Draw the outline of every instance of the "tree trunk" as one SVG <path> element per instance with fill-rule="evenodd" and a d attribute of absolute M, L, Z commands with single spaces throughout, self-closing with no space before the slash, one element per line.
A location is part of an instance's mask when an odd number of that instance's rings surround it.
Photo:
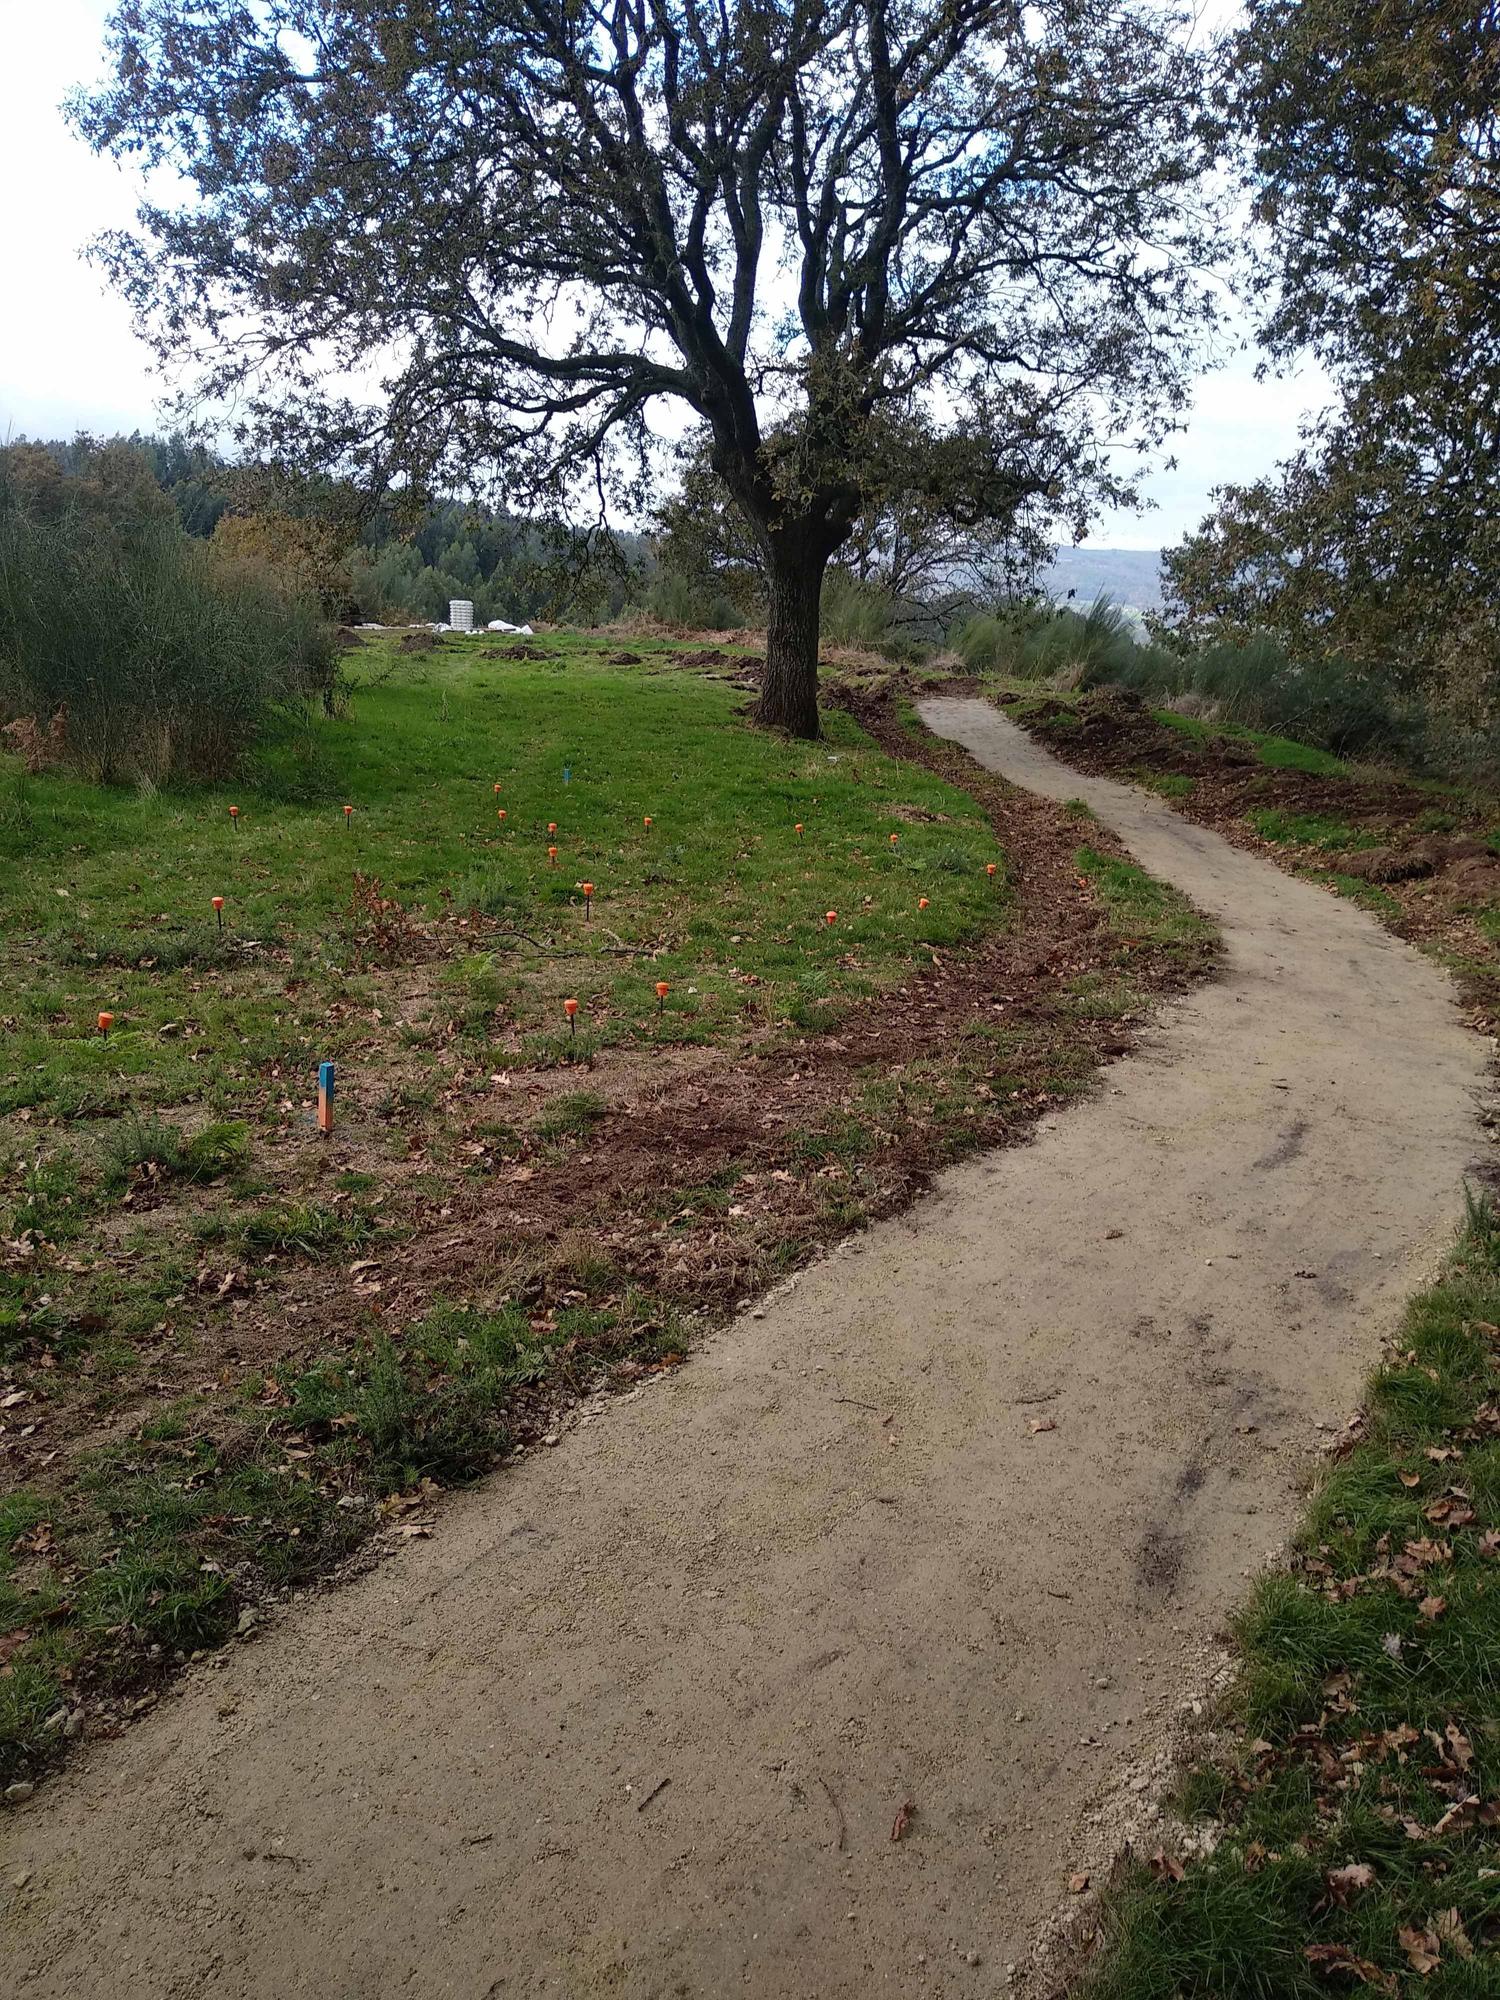
<path fill-rule="evenodd" d="M 762 694 L 754 712 L 756 721 L 813 740 L 820 734 L 817 690 L 820 597 L 827 557 L 810 537 L 795 545 L 778 537 L 768 564 L 769 610 L 766 666 Z"/>

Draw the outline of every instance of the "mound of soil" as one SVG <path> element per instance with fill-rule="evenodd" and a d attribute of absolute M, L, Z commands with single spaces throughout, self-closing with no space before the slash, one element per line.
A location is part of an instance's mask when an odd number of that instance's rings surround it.
<path fill-rule="evenodd" d="M 419 629 L 406 634 L 399 642 L 398 651 L 405 654 L 425 653 L 437 649 L 437 636 L 428 631 Z"/>

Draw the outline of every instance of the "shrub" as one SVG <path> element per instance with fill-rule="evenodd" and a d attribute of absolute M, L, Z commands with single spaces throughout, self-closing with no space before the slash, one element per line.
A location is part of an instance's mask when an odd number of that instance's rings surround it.
<path fill-rule="evenodd" d="M 77 505 L 45 517 L 25 505 L 0 453 L 0 712 L 51 739 L 58 757 L 98 782 L 132 779 L 153 784 L 176 778 L 223 776 L 274 721 L 300 711 L 315 692 L 331 700 L 334 682 L 331 636 L 310 601 L 289 594 L 270 574 L 229 562 L 154 513 L 123 521 Z"/>

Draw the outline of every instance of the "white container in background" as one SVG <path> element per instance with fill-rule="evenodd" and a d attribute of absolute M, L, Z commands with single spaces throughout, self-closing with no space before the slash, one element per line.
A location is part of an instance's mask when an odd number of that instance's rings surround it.
<path fill-rule="evenodd" d="M 474 607 L 472 601 L 462 600 L 450 600 L 448 623 L 452 630 L 469 633 L 474 630 Z"/>

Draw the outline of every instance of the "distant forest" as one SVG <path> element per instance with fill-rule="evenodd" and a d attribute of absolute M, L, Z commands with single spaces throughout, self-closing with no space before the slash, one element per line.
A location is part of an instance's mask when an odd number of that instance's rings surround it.
<path fill-rule="evenodd" d="M 340 575 L 314 579 L 327 608 L 340 617 L 373 621 L 392 616 L 432 622 L 446 621 L 451 599 L 472 600 L 477 623 L 565 615 L 585 621 L 613 616 L 647 591 L 654 566 L 647 537 L 617 532 L 604 549 L 589 538 L 548 529 L 501 511 L 449 499 L 418 510 L 369 510 L 350 490 L 329 482 L 287 482 L 256 468 L 238 468 L 180 437 L 135 434 L 106 441 L 138 452 L 175 507 L 181 527 L 193 537 L 210 538 L 228 516 L 276 517 L 284 532 L 291 521 L 316 522 L 326 535 L 331 526 Z M 68 474 L 82 473 L 102 442 L 84 437 L 73 440 L 32 440 Z"/>
<path fill-rule="evenodd" d="M 705 590 L 660 570 L 652 536 L 620 532 L 599 540 L 542 527 L 522 517 L 456 500 L 437 502 L 417 511 L 370 511 L 350 490 L 329 482 L 278 482 L 258 468 L 238 468 L 180 437 L 136 434 L 107 441 L 139 453 L 175 507 L 182 528 L 193 537 L 211 538 L 226 517 L 275 516 L 278 553 L 296 538 L 292 521 L 318 522 L 321 541 L 308 578 L 332 615 L 353 620 L 446 621 L 451 599 L 473 602 L 476 623 L 557 618 L 582 624 L 603 621 L 638 603 L 675 622 L 725 627 L 743 623 L 743 611 L 711 586 Z M 1154 611 L 1161 603 L 1159 551 L 1060 549 L 1040 578 L 1046 595 L 1084 608 L 1102 593 L 1119 603 Z M 35 440 L 69 475 L 83 473 L 100 440 Z"/>

